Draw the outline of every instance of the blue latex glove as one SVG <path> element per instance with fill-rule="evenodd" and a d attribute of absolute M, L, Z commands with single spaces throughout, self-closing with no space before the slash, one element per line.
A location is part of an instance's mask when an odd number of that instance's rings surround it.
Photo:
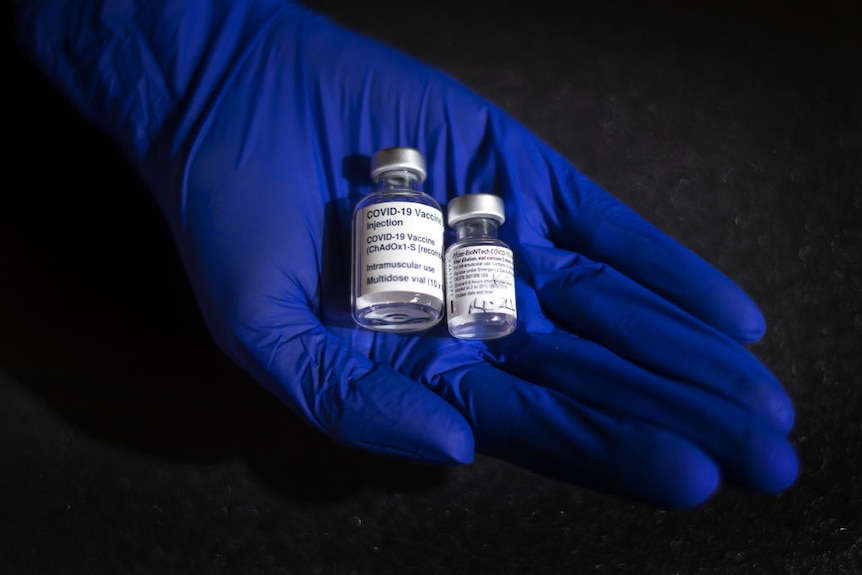
<path fill-rule="evenodd" d="M 752 489 L 773 492 L 789 486 L 799 466 L 786 436 L 794 420 L 791 402 L 772 375 L 741 344 L 759 339 L 765 324 L 754 303 L 728 279 L 604 192 L 505 113 L 440 73 L 340 27 L 298 5 L 286 1 L 180 0 L 39 0 L 22 10 L 19 35 L 43 70 L 80 109 L 115 139 L 151 186 L 171 226 L 209 329 L 222 349 L 308 423 L 341 443 L 409 459 L 440 464 L 470 462 L 475 449 L 563 480 L 669 505 L 695 505 L 711 495 L 723 477 Z M 349 313 L 349 211 L 369 186 L 352 175 L 353 160 L 392 145 L 417 147 L 428 157 L 426 190 L 443 204 L 456 194 L 490 190 L 503 196 L 509 217 L 501 235 L 516 251 L 520 330 L 495 343 L 457 341 L 440 329 L 413 337 L 364 331 L 352 325 Z"/>

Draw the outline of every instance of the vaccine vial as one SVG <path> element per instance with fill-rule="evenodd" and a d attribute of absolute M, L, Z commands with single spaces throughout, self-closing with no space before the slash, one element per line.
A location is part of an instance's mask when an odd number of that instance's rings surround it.
<path fill-rule="evenodd" d="M 505 222 L 503 200 L 494 194 L 479 193 L 461 196 L 454 199 L 448 204 L 448 223 L 456 231 L 456 241 L 445 252 L 448 329 L 452 336 L 463 339 L 487 340 L 503 337 L 514 331 L 517 325 L 513 259 L 513 253 L 507 245 L 497 238 L 497 228 Z"/>
<path fill-rule="evenodd" d="M 443 278 L 443 214 L 439 204 L 431 197 L 417 189 L 426 177 L 425 160 L 420 152 L 412 148 L 396 147 L 379 150 L 372 159 L 371 174 L 379 189 L 359 202 L 353 214 L 352 255 L 352 306 L 354 321 L 361 326 L 374 330 L 396 332 L 415 332 L 430 328 L 442 320 L 444 303 Z"/>

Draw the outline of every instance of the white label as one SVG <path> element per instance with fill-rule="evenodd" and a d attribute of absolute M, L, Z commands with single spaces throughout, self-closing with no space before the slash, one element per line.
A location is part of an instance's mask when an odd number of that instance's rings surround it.
<path fill-rule="evenodd" d="M 354 224 L 357 228 L 361 297 L 384 291 L 406 291 L 426 294 L 443 300 L 443 279 L 442 258 L 444 226 L 442 212 L 430 206 L 403 201 L 378 203 L 358 211 Z"/>
<path fill-rule="evenodd" d="M 450 318 L 479 313 L 492 313 L 516 316 L 515 289 L 513 267 L 513 255 L 510 249 L 500 246 L 479 245 L 460 247 L 449 252 L 446 257 L 447 307 Z"/>

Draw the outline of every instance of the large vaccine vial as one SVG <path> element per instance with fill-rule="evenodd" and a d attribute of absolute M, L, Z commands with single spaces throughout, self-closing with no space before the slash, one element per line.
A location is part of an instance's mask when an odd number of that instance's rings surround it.
<path fill-rule="evenodd" d="M 431 197 L 417 189 L 426 176 L 424 156 L 413 148 L 396 147 L 379 150 L 372 159 L 371 175 L 379 189 L 361 200 L 354 210 L 352 242 L 352 305 L 354 321 L 361 326 L 375 330 L 397 332 L 413 332 L 427 329 L 438 323 L 443 316 L 444 295 L 443 286 L 443 245 L 444 223 L 440 205 Z"/>
<path fill-rule="evenodd" d="M 487 340 L 503 337 L 514 331 L 517 325 L 513 257 L 511 249 L 497 237 L 497 228 L 505 222 L 503 200 L 496 195 L 481 193 L 465 195 L 455 198 L 448 204 L 448 223 L 456 231 L 456 241 L 445 252 L 448 329 L 452 336 L 463 339 Z"/>

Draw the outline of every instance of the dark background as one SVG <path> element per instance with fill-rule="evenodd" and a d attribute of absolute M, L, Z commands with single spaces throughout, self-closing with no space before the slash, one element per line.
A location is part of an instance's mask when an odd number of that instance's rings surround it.
<path fill-rule="evenodd" d="M 281 405 L 229 363 L 209 341 L 165 226 L 143 186 L 118 153 L 51 91 L 8 41 L 9 11 L 3 15 L 6 26 L 0 215 L 0 573 L 429 573 L 846 574 L 862 572 L 862 180 L 862 52 L 849 2 L 815 2 L 792 10 L 777 1 L 695 3 L 610 1 L 592 5 L 535 0 L 489 10 L 483 2 L 308 2 L 340 21 L 445 70 L 509 111 L 599 183 L 731 276 L 761 304 L 770 328 L 753 350 L 783 380 L 799 411 L 793 437 L 803 463 L 800 480 L 778 496 L 754 495 L 729 486 L 696 511 L 666 510 L 564 485 L 480 455 L 472 465 L 446 471 L 402 464 L 337 447 L 297 422 Z"/>

